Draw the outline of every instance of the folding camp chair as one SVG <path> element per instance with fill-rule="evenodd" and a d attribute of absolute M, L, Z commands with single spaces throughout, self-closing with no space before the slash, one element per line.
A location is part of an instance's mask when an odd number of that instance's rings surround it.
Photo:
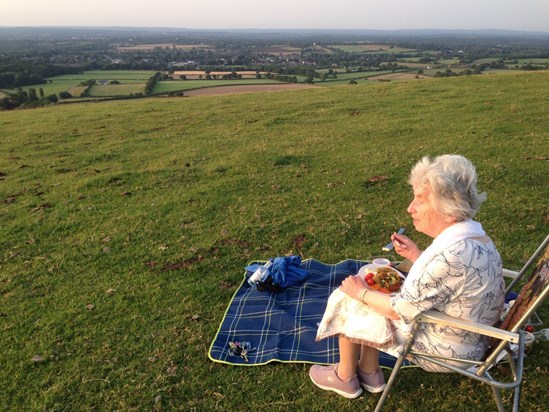
<path fill-rule="evenodd" d="M 431 310 L 416 317 L 411 333 L 405 345 L 403 355 L 398 358 L 390 377 L 375 410 L 377 412 L 381 410 L 388 396 L 397 375 L 405 359 L 409 356 L 432 362 L 449 370 L 490 385 L 492 389 L 499 412 L 505 411 L 500 390 L 514 390 L 513 411 L 519 411 L 520 389 L 522 383 L 525 340 L 523 329 L 536 309 L 542 302 L 549 292 L 549 236 L 547 236 L 535 253 L 518 273 L 505 270 L 503 274 L 515 277 L 506 289 L 507 296 L 512 290 L 530 270 L 533 262 L 540 257 L 536 266 L 528 277 L 518 296 L 498 328 L 454 318 L 437 311 Z M 491 338 L 491 345 L 484 359 L 480 361 L 473 361 L 435 356 L 411 350 L 416 333 L 422 323 L 434 323 L 441 326 L 451 326 L 478 333 Z M 501 360 L 502 356 L 507 359 L 512 378 L 501 381 L 497 380 L 489 373 L 489 369 Z M 454 360 L 467 364 L 464 368 L 457 367 L 446 362 Z M 514 352 L 511 344 L 519 345 Z"/>

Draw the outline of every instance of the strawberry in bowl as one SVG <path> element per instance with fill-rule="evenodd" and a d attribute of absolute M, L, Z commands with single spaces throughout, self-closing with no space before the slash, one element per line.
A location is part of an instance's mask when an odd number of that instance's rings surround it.
<path fill-rule="evenodd" d="M 401 274 L 395 270 L 387 266 L 383 266 L 381 267 L 368 269 L 368 270 L 364 277 L 365 281 L 372 290 L 377 290 L 383 293 L 389 294 L 397 292 L 401 287 L 403 279 Z"/>

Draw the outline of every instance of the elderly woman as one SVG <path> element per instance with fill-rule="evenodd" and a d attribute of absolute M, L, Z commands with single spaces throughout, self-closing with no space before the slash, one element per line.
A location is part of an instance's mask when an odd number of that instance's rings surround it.
<path fill-rule="evenodd" d="M 492 325 L 499 319 L 504 303 L 504 287 L 501 258 L 494 244 L 478 223 L 472 220 L 486 196 L 477 192 L 477 175 L 472 163 L 460 155 L 443 155 L 432 160 L 426 157 L 417 163 L 411 172 L 410 181 L 414 197 L 407 210 L 416 229 L 435 239 L 423 253 L 407 236 L 393 234 L 392 239 L 396 252 L 414 263 L 399 292 L 392 296 L 369 289 L 362 277 L 350 276 L 332 294 L 317 334 L 317 340 L 330 336 L 339 336 L 340 363 L 329 366 L 313 365 L 310 370 L 310 379 L 320 388 L 333 391 L 347 398 L 354 398 L 360 395 L 363 388 L 372 393 L 384 390 L 385 382 L 378 361 L 378 349 L 399 357 L 413 319 L 420 313 L 434 309 L 455 317 Z M 487 342 L 478 335 L 454 328 L 440 328 L 430 325 L 419 331 L 414 346 L 416 350 L 464 359 L 480 359 L 487 348 Z M 421 367 L 430 371 L 448 371 L 431 363 L 415 360 Z"/>

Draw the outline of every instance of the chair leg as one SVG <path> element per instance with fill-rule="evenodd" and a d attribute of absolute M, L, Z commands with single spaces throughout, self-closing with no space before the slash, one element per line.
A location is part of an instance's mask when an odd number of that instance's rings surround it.
<path fill-rule="evenodd" d="M 520 391 L 521 387 L 519 384 L 519 386 L 518 386 L 514 389 L 513 404 L 513 412 L 519 412 Z"/>
<path fill-rule="evenodd" d="M 387 399 L 392 386 L 401 367 L 409 352 L 414 340 L 415 335 L 419 327 L 419 323 L 415 322 L 410 332 L 409 337 L 403 349 L 402 355 L 398 358 L 389 379 L 386 384 L 386 386 L 375 408 L 374 412 L 380 412 L 384 404 Z"/>
<path fill-rule="evenodd" d="M 493 386 L 491 386 L 493 392 L 497 407 L 499 412 L 505 412 L 505 410 L 501 396 L 500 391 L 501 390 Z"/>
<path fill-rule="evenodd" d="M 399 371 L 405 359 L 405 355 L 401 355 L 398 359 L 395 365 L 384 390 L 376 406 L 374 412 L 380 412 L 385 402 L 388 397 L 389 393 Z"/>

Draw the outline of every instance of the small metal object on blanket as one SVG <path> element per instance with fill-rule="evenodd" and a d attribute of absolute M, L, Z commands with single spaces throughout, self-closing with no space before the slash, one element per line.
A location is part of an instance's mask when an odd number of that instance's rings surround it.
<path fill-rule="evenodd" d="M 248 352 L 252 351 L 253 349 L 250 342 L 242 342 L 236 341 L 234 342 L 229 342 L 229 351 L 232 356 L 239 356 L 243 358 L 246 362 L 250 362 L 247 356 Z"/>

